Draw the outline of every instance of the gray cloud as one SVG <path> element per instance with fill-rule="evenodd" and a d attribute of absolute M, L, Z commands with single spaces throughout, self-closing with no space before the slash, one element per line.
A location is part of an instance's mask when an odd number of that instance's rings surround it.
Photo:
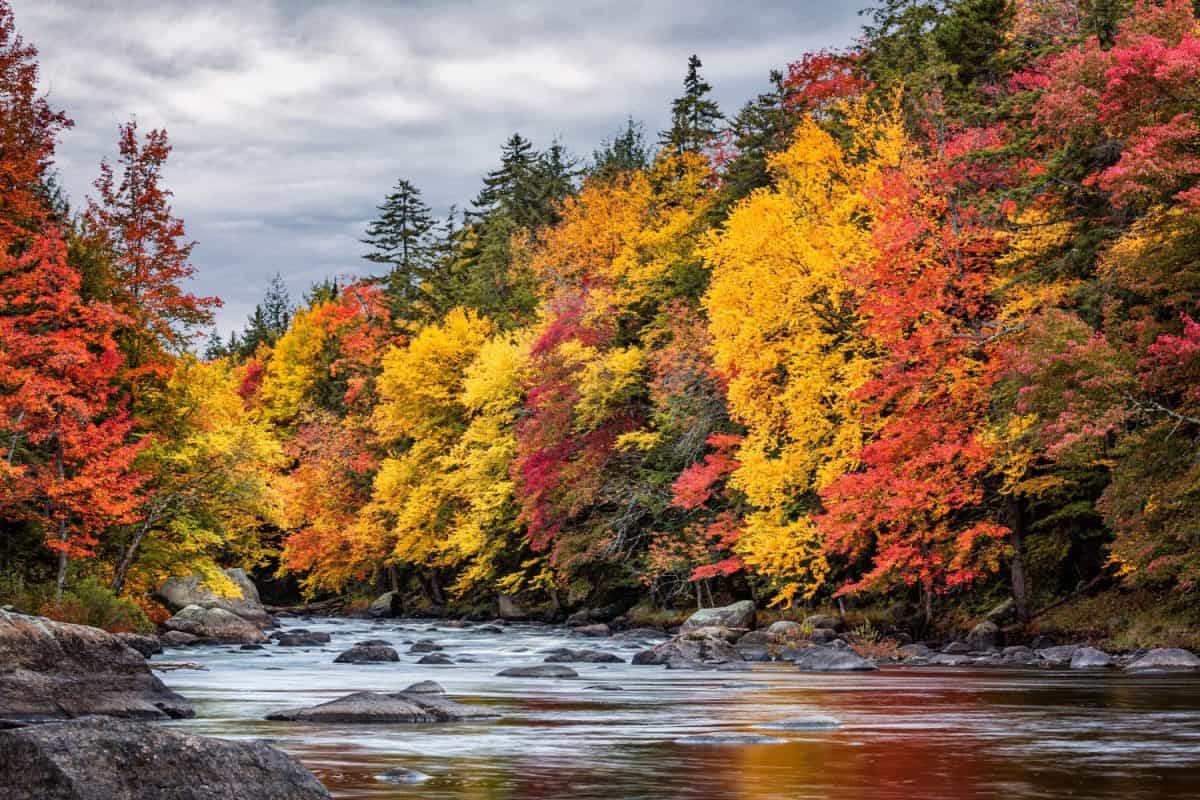
<path fill-rule="evenodd" d="M 117 124 L 135 115 L 141 127 L 167 127 L 175 148 L 167 179 L 197 247 L 195 291 L 226 299 L 218 320 L 223 330 L 239 327 L 276 270 L 283 274 L 294 296 L 325 276 L 363 272 L 359 236 L 375 205 L 399 175 L 415 181 L 438 210 L 470 200 L 482 174 L 496 163 L 500 142 L 516 130 L 543 146 L 556 136 L 580 156 L 621 127 L 628 114 L 643 122 L 650 137 L 665 124 L 689 54 L 699 53 L 718 101 L 730 112 L 765 87 L 768 72 L 813 49 L 849 45 L 859 29 L 856 6 L 810 0 L 734 3 L 705 0 L 637 3 L 439 2 L 285 2 L 12 0 L 19 31 L 40 49 L 43 88 L 77 123 L 59 146 L 59 166 L 66 186 L 77 206 L 90 188 L 100 157 L 113 155 Z"/>

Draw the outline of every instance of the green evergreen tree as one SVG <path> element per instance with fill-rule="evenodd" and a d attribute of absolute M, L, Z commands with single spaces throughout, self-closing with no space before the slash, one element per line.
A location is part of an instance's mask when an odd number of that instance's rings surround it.
<path fill-rule="evenodd" d="M 603 180 L 608 180 L 620 173 L 647 169 L 651 159 L 651 153 L 644 139 L 643 126 L 631 117 L 627 120 L 626 129 L 611 139 L 605 139 L 598 148 L 593 151 L 592 162 L 587 171 L 588 175 Z"/>
<path fill-rule="evenodd" d="M 724 168 L 722 183 L 711 211 L 713 223 L 723 219 L 735 204 L 754 190 L 770 183 L 767 162 L 770 155 L 786 148 L 798 116 L 787 111 L 788 90 L 784 85 L 783 73 L 773 69 L 770 74 L 771 89 L 746 103 L 730 125 L 731 142 L 735 155 Z"/>
<path fill-rule="evenodd" d="M 684 81 L 684 94 L 672 102 L 672 124 L 670 128 L 660 133 L 660 142 L 670 153 L 701 152 L 718 134 L 723 117 L 716 102 L 709 97 L 713 87 L 700 76 L 701 60 L 694 54 L 689 58 L 687 71 Z"/>
<path fill-rule="evenodd" d="M 263 301 L 256 305 L 254 312 L 249 316 L 237 350 L 243 357 L 253 355 L 261 342 L 272 346 L 286 331 L 292 318 L 293 310 L 288 292 L 280 274 L 277 272 L 269 284 Z"/>
<path fill-rule="evenodd" d="M 379 216 L 368 225 L 363 243 L 371 248 L 365 256 L 367 260 L 386 267 L 387 271 L 383 279 L 397 319 L 412 320 L 422 317 L 422 287 L 429 279 L 436 266 L 436 243 L 433 236 L 435 222 L 428 207 L 422 199 L 420 190 L 406 179 L 400 179 L 382 205 L 378 206 Z"/>

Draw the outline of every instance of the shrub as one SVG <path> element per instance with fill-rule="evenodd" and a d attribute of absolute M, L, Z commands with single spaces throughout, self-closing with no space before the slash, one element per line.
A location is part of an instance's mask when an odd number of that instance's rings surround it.
<path fill-rule="evenodd" d="M 153 632 L 154 626 L 145 612 L 134 601 L 116 596 L 105 585 L 95 578 L 88 577 L 79 581 L 58 600 L 45 603 L 39 613 L 56 620 L 101 628 L 110 632 Z"/>

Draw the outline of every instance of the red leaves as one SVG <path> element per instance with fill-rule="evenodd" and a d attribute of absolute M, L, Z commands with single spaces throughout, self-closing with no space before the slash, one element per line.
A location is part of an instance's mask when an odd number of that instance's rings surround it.
<path fill-rule="evenodd" d="M 733 457 L 732 452 L 742 440 L 741 436 L 726 434 L 715 434 L 708 437 L 707 443 L 718 452 L 706 455 L 702 461 L 694 463 L 682 472 L 672 485 L 673 496 L 671 505 L 686 510 L 695 509 L 707 503 L 717 489 L 720 482 L 739 467 L 739 462 Z"/>

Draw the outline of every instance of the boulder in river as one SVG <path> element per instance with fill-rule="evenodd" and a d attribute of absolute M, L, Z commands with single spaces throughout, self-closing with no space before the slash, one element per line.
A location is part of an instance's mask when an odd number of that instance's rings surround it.
<path fill-rule="evenodd" d="M 1019 666 L 1031 665 L 1037 662 L 1038 657 L 1032 649 L 1026 646 L 1019 645 L 1005 647 L 1001 652 L 1001 660 L 1004 665 Z"/>
<path fill-rule="evenodd" d="M 53 621 L 45 618 L 0 611 L 0 719 L 61 719 L 89 715 L 101 715 L 142 719 L 156 719 L 190 717 L 194 715 L 193 707 L 182 697 L 166 688 L 150 670 L 144 657 L 115 636 L 97 628 Z"/>
<path fill-rule="evenodd" d="M 1114 666 L 1113 658 L 1107 653 L 1092 647 L 1080 647 L 1072 656 L 1070 663 L 1071 669 L 1093 669 L 1106 668 Z"/>
<path fill-rule="evenodd" d="M 443 649 L 443 647 L 430 640 L 420 640 L 412 644 L 410 648 L 409 653 L 415 654 L 420 653 L 429 653 L 439 651 Z"/>
<path fill-rule="evenodd" d="M 777 639 L 788 639 L 797 640 L 803 637 L 804 626 L 797 622 L 789 620 L 778 620 L 767 627 L 766 632 Z"/>
<path fill-rule="evenodd" d="M 454 663 L 448 656 L 443 653 L 434 652 L 426 654 L 415 663 L 425 665 L 450 665 Z"/>
<path fill-rule="evenodd" d="M 1069 665 L 1075 653 L 1079 649 L 1079 645 L 1060 645 L 1052 646 L 1035 650 L 1036 654 L 1045 663 L 1056 666 L 1064 666 Z"/>
<path fill-rule="evenodd" d="M 775 637 L 765 631 L 749 631 L 737 640 L 735 648 L 744 660 L 761 662 L 772 660 L 771 648 L 775 645 Z"/>
<path fill-rule="evenodd" d="M 328 633 L 303 629 L 294 629 L 290 631 L 277 632 L 272 637 L 279 646 L 294 647 L 317 646 L 330 643 L 331 637 Z"/>
<path fill-rule="evenodd" d="M 395 649 L 386 645 L 372 645 L 370 646 L 355 646 L 341 653 L 334 659 L 334 663 L 357 664 L 388 662 L 399 662 L 399 655 Z"/>
<path fill-rule="evenodd" d="M 389 591 L 374 600 L 369 606 L 367 610 L 368 616 L 377 619 L 388 617 L 394 617 L 402 615 L 402 599 L 399 592 L 393 592 Z"/>
<path fill-rule="evenodd" d="M 398 785 L 406 785 L 422 783 L 431 779 L 431 776 L 416 770 L 398 767 L 390 769 L 383 773 L 377 776 L 377 779 L 386 783 Z"/>
<path fill-rule="evenodd" d="M 92 719 L 24 727 L 0 732 L 0 781 L 6 800 L 199 800 L 206 798 L 252 798 L 256 800 L 329 800 L 330 795 L 315 777 L 288 755 L 262 742 L 224 740 L 193 735 L 166 728 L 125 721 Z"/>
<path fill-rule="evenodd" d="M 699 610 L 692 614 L 683 624 L 680 629 L 684 632 L 706 627 L 722 627 L 732 629 L 748 630 L 753 628 L 756 610 L 753 601 L 743 600 L 724 606 Z"/>
<path fill-rule="evenodd" d="M 796 656 L 793 661 L 801 671 L 822 672 L 871 671 L 876 669 L 875 665 L 847 649 L 828 647 L 814 646 L 800 651 Z"/>
<path fill-rule="evenodd" d="M 541 678 L 575 678 L 579 677 L 576 671 L 560 664 L 542 664 L 538 665 L 507 668 L 495 674 L 500 677 Z"/>
<path fill-rule="evenodd" d="M 574 628 L 575 633 L 586 636 L 597 637 L 609 637 L 612 633 L 610 627 L 606 624 L 600 622 L 595 624 L 585 625 Z"/>
<path fill-rule="evenodd" d="M 545 663 L 624 663 L 623 659 L 613 653 L 598 650 L 559 648 L 546 652 Z"/>
<path fill-rule="evenodd" d="M 128 646 L 139 652 L 146 658 L 163 653 L 163 646 L 160 640 L 154 636 L 129 632 L 114 633 L 114 635 Z"/>
<path fill-rule="evenodd" d="M 922 659 L 928 659 L 932 654 L 930 648 L 924 644 L 918 643 L 904 645 L 898 648 L 897 653 L 902 659 L 911 659 L 915 658 Z"/>
<path fill-rule="evenodd" d="M 445 695 L 445 689 L 437 682 L 430 680 L 425 680 L 413 684 L 402 690 L 401 694 L 424 694 Z"/>
<path fill-rule="evenodd" d="M 1130 671 L 1189 671 L 1200 670 L 1200 658 L 1189 651 L 1178 648 L 1160 648 L 1151 650 L 1125 668 Z"/>
<path fill-rule="evenodd" d="M 190 605 L 181 610 L 162 624 L 169 631 L 178 631 L 202 638 L 207 638 L 223 643 L 260 643 L 269 640 L 259 626 L 223 608 L 205 608 L 198 605 Z"/>
<path fill-rule="evenodd" d="M 711 628 L 705 628 L 682 633 L 663 643 L 635 655 L 632 662 L 636 665 L 666 665 L 673 668 L 709 668 L 715 665 L 735 663 L 742 663 L 744 659 L 721 629 Z"/>
<path fill-rule="evenodd" d="M 184 647 L 192 645 L 202 641 L 199 637 L 180 631 L 167 631 L 158 637 L 162 647 Z"/>
<path fill-rule="evenodd" d="M 267 715 L 267 720 L 341 724 L 378 724 L 452 722 L 497 717 L 494 713 L 459 704 L 436 693 L 407 691 L 389 694 L 361 691 L 312 707 L 289 709 Z"/>
<path fill-rule="evenodd" d="M 224 574 L 241 592 L 241 597 L 222 597 L 203 584 L 203 578 L 198 575 L 169 578 L 155 593 L 156 598 L 162 601 L 174 613 L 194 605 L 206 609 L 224 609 L 260 627 L 270 627 L 275 621 L 262 605 L 257 588 L 242 568 L 223 569 Z"/>

